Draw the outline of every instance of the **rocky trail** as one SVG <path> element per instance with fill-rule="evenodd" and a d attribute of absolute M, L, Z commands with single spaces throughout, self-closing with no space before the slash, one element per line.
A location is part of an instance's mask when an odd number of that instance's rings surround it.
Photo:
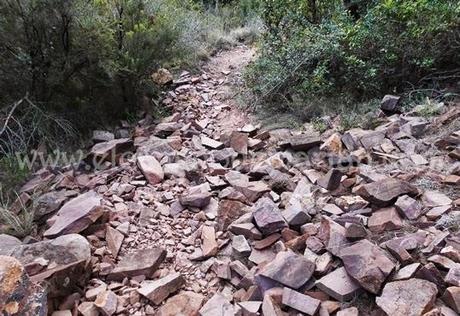
<path fill-rule="evenodd" d="M 340 134 L 335 126 L 320 135 L 307 124 L 300 130 L 266 130 L 235 103 L 235 96 L 243 68 L 255 53 L 244 46 L 217 55 L 197 74 L 183 73 L 172 81 L 166 73 L 159 76 L 170 87 L 162 102 L 174 114 L 159 121 L 147 116 L 137 123 L 124 139 L 107 132 L 96 132 L 93 146 L 85 160 L 87 168 L 42 169 L 22 187 L 20 199 L 23 204 L 34 204 L 35 219 L 40 225 L 39 236 L 22 239 L 0 234 L 0 314 L 5 315 L 104 316 L 119 315 L 200 316 L 359 315 L 458 315 L 460 309 L 460 106 L 446 103 L 440 116 L 428 119 L 413 113 L 398 113 L 399 97 L 387 96 L 382 100 L 381 124 L 373 130 L 353 129 Z"/>

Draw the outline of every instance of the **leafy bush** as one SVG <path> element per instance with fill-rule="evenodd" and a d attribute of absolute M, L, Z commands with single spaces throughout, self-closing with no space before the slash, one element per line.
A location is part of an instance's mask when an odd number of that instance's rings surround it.
<path fill-rule="evenodd" d="M 171 68 L 184 65 L 193 66 L 217 46 L 233 45 L 236 41 L 228 34 L 235 22 L 241 28 L 249 15 L 241 11 L 246 5 L 239 6 L 239 1 L 222 9 L 230 21 L 237 21 L 230 24 L 222 16 L 210 14 L 200 5 L 190 0 L 5 0 L 0 3 L 0 86 L 3 92 L 0 96 L 0 131 L 4 122 L 9 123 L 10 134 L 15 135 L 20 128 L 29 128 L 33 137 L 27 137 L 26 150 L 54 138 L 64 140 L 64 134 L 55 120 L 48 120 L 52 126 L 48 131 L 50 135 L 44 137 L 44 133 L 36 133 L 35 124 L 30 125 L 30 104 L 39 113 L 68 122 L 79 132 L 67 136 L 72 137 L 100 126 L 108 125 L 139 109 L 147 110 L 150 106 L 149 100 L 159 94 L 149 75 L 160 66 Z M 7 120 L 13 104 L 26 96 L 30 102 L 22 103 L 12 113 L 14 119 Z M 0 133 L 0 140 L 7 144 L 11 143 L 11 139 Z"/>
<path fill-rule="evenodd" d="M 335 99 L 344 106 L 370 100 L 387 93 L 398 93 L 416 87 L 422 87 L 437 80 L 449 79 L 451 74 L 460 70 L 460 2 L 453 0 L 415 0 L 355 1 L 353 6 L 344 6 L 343 1 L 331 0 L 326 1 L 274 0 L 266 0 L 262 13 L 267 29 L 259 50 L 259 56 L 246 73 L 246 79 L 255 97 L 255 104 L 267 108 L 267 104 L 271 104 L 279 111 L 288 111 L 291 103 L 308 103 L 312 100 L 323 99 Z"/>

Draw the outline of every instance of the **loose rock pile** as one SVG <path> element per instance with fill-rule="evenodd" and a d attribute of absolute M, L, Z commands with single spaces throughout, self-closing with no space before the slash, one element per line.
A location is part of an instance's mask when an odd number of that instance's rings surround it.
<path fill-rule="evenodd" d="M 399 101 L 388 95 L 382 103 L 384 123 L 374 130 L 353 129 L 341 134 L 332 129 L 322 134 L 282 129 L 267 132 L 240 119 L 230 130 L 231 109 L 225 102 L 226 84 L 237 77 L 237 72 L 210 72 L 197 76 L 183 73 L 163 100 L 164 105 L 173 109 L 174 114 L 158 123 L 148 116 L 137 124 L 132 138 L 116 138 L 99 131 L 86 162 L 103 170 L 68 169 L 58 173 L 48 169 L 41 170 L 23 187 L 21 199 L 27 203 L 33 192 L 41 191 L 35 220 L 43 224 L 43 242 L 31 238 L 21 241 L 11 236 L 0 235 L 0 310 L 5 315 L 45 315 L 47 310 L 54 315 L 110 316 L 115 315 L 200 315 L 204 316 L 297 315 L 457 315 L 460 311 L 460 236 L 457 232 L 460 218 L 460 130 L 455 131 L 460 115 L 459 107 L 446 108 L 444 115 L 430 121 L 414 115 L 393 114 Z"/>

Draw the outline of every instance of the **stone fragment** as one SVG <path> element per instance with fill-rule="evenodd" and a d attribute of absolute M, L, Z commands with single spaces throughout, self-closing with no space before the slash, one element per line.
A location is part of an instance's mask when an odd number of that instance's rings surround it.
<path fill-rule="evenodd" d="M 239 254 L 245 256 L 249 256 L 251 252 L 251 248 L 245 237 L 241 235 L 237 235 L 233 237 L 232 242 L 232 246 L 233 250 L 237 252 Z"/>
<path fill-rule="evenodd" d="M 315 315 L 319 309 L 321 302 L 320 300 L 311 297 L 307 295 L 302 294 L 291 289 L 286 286 L 283 291 L 282 302 L 283 305 L 293 308 L 298 311 L 299 311 L 308 315 Z"/>
<path fill-rule="evenodd" d="M 202 145 L 208 147 L 212 149 L 222 149 L 224 146 L 224 144 L 220 142 L 203 135 L 201 137 L 201 141 Z"/>
<path fill-rule="evenodd" d="M 46 281 L 48 285 L 48 297 L 52 298 L 69 294 L 80 284 L 85 284 L 89 277 L 88 265 L 91 258 L 91 248 L 89 243 L 83 236 L 76 234 L 68 234 L 52 240 L 47 240 L 30 244 L 24 244 L 15 248 L 11 255 L 19 260 L 25 267 L 32 281 L 39 282 Z M 76 276 L 69 279 L 69 275 Z"/>
<path fill-rule="evenodd" d="M 215 231 L 214 227 L 208 226 L 203 226 L 201 236 L 203 257 L 206 258 L 216 255 L 218 250 L 218 245 L 216 240 Z"/>
<path fill-rule="evenodd" d="M 346 247 L 350 243 L 346 237 L 346 229 L 342 226 L 331 219 L 325 216 L 323 216 L 321 220 L 321 224 L 317 236 L 323 243 L 328 251 L 332 253 L 333 255 L 337 256 L 342 248 Z"/>
<path fill-rule="evenodd" d="M 395 265 L 381 248 L 373 244 L 367 240 L 360 240 L 352 245 L 344 248 L 340 251 L 338 256 L 342 259 L 345 268 L 348 274 L 353 278 L 364 288 L 370 292 L 376 294 L 379 292 L 387 277 L 394 270 Z"/>
<path fill-rule="evenodd" d="M 191 193 L 184 195 L 182 195 L 179 199 L 180 202 L 182 206 L 187 207 L 204 208 L 211 202 L 211 195 L 207 192 L 199 192 L 195 193 Z"/>
<path fill-rule="evenodd" d="M 344 267 L 341 267 L 328 274 L 320 279 L 316 282 L 316 286 L 322 291 L 339 301 L 342 302 L 351 300 L 358 295 L 361 291 L 361 286 L 354 280 L 349 276 Z"/>
<path fill-rule="evenodd" d="M 402 97 L 391 95 L 385 95 L 383 99 L 381 100 L 380 107 L 382 110 L 391 113 L 393 113 L 397 111 L 401 98 Z"/>
<path fill-rule="evenodd" d="M 343 173 L 338 169 L 334 168 L 330 170 L 329 171 L 326 175 L 321 178 L 317 180 L 317 184 L 326 189 L 330 191 L 332 191 L 336 189 L 340 186 L 341 179 L 343 175 Z"/>
<path fill-rule="evenodd" d="M 225 231 L 231 223 L 243 215 L 247 212 L 247 206 L 239 201 L 229 200 L 220 200 L 218 211 L 217 219 L 218 229 L 221 231 Z"/>
<path fill-rule="evenodd" d="M 460 287 L 450 287 L 448 288 L 447 288 L 442 297 L 442 299 L 448 306 L 452 308 L 455 312 L 460 313 Z"/>
<path fill-rule="evenodd" d="M 367 234 L 367 232 L 363 225 L 354 223 L 348 223 L 346 226 L 345 237 L 350 240 L 353 241 L 361 239 L 366 238 Z"/>
<path fill-rule="evenodd" d="M 423 214 L 423 209 L 420 203 L 407 195 L 403 195 L 398 198 L 395 204 L 395 206 L 404 216 L 410 220 L 415 220 Z"/>
<path fill-rule="evenodd" d="M 350 307 L 348 308 L 347 308 L 337 312 L 336 316 L 358 316 L 359 314 L 359 312 L 357 308 L 355 307 Z"/>
<path fill-rule="evenodd" d="M 118 300 L 118 299 L 117 295 L 113 292 L 109 290 L 107 291 L 101 292 L 97 297 L 94 303 L 94 304 L 99 310 L 102 314 L 104 316 L 110 316 L 115 314 L 117 310 Z"/>
<path fill-rule="evenodd" d="M 108 161 L 116 164 L 120 155 L 128 152 L 132 152 L 133 148 L 133 141 L 128 138 L 119 138 L 121 139 L 116 139 L 105 142 L 98 143 L 94 145 L 91 149 L 89 154 L 85 159 L 85 161 L 94 167 L 98 169 L 102 169 L 104 162 Z"/>
<path fill-rule="evenodd" d="M 99 311 L 94 302 L 83 302 L 79 304 L 77 309 L 79 313 L 83 316 L 96 316 L 100 315 Z"/>
<path fill-rule="evenodd" d="M 193 315 L 197 315 L 204 301 L 204 296 L 193 292 L 188 291 L 184 291 L 168 299 L 165 304 L 161 306 L 157 313 L 157 316 L 162 316 Z"/>
<path fill-rule="evenodd" d="M 257 301 L 244 301 L 237 304 L 241 307 L 243 314 L 243 316 L 257 316 L 259 315 L 258 311 L 260 310 L 262 303 L 263 302 Z"/>
<path fill-rule="evenodd" d="M 284 316 L 285 314 L 281 309 L 281 308 L 277 303 L 274 298 L 269 295 L 264 295 L 263 301 L 262 304 L 262 315 L 267 316 Z"/>
<path fill-rule="evenodd" d="M 366 200 L 378 206 L 383 207 L 392 205 L 396 200 L 399 196 L 407 194 L 408 195 L 417 195 L 418 191 L 416 187 L 407 182 L 392 178 L 382 180 L 359 186 L 355 191 L 359 195 Z"/>
<path fill-rule="evenodd" d="M 108 226 L 106 232 L 106 236 L 107 246 L 114 258 L 117 258 L 119 252 L 122 245 L 122 243 L 124 239 L 124 235 L 116 229 L 112 228 L 113 227 Z"/>
<path fill-rule="evenodd" d="M 389 315 L 396 316 L 415 316 L 422 315 L 430 310 L 434 305 L 438 291 L 436 285 L 428 281 L 420 279 L 411 279 L 407 280 L 391 282 L 387 283 L 383 289 L 381 296 L 376 297 L 376 304 L 385 312 Z"/>
<path fill-rule="evenodd" d="M 396 230 L 402 228 L 403 222 L 397 211 L 393 206 L 388 208 L 384 208 L 377 211 L 372 214 L 368 221 L 368 226 L 369 230 L 376 233 L 391 230 Z"/>
<path fill-rule="evenodd" d="M 419 263 L 412 263 L 414 264 L 410 264 L 402 268 L 394 275 L 392 280 L 394 281 L 405 280 L 412 278 L 416 273 L 421 266 L 421 264 Z"/>
<path fill-rule="evenodd" d="M 48 238 L 53 238 L 65 234 L 78 233 L 86 229 L 90 225 L 94 223 L 104 212 L 104 208 L 102 206 L 102 197 L 94 191 L 90 191 L 71 200 L 64 205 L 53 218 L 53 222 L 50 228 L 44 232 L 44 236 Z"/>
<path fill-rule="evenodd" d="M 164 301 L 169 295 L 177 291 L 185 282 L 185 280 L 180 273 L 176 272 L 164 277 L 153 281 L 145 281 L 141 283 L 138 293 L 147 298 L 156 305 L 158 305 Z"/>
<path fill-rule="evenodd" d="M 452 201 L 451 199 L 444 194 L 441 193 L 436 191 L 435 191 L 428 190 L 423 193 L 422 197 L 422 201 L 425 207 L 433 207 L 446 206 L 451 205 Z"/>
<path fill-rule="evenodd" d="M 312 186 L 305 181 L 300 180 L 297 185 L 282 213 L 283 216 L 289 225 L 298 226 L 302 225 L 310 221 L 311 217 L 308 213 L 308 211 L 314 208 L 315 203 L 314 199 L 312 195 Z"/>
<path fill-rule="evenodd" d="M 231 147 L 238 153 L 243 155 L 247 155 L 248 151 L 248 136 L 246 133 L 236 132 L 237 131 L 233 132 L 232 133 L 230 137 L 230 147 Z"/>
<path fill-rule="evenodd" d="M 0 255 L 6 256 L 10 256 L 14 249 L 22 244 L 22 242 L 17 238 L 16 237 L 4 234 L 0 234 Z"/>
<path fill-rule="evenodd" d="M 234 306 L 230 302 L 224 295 L 220 293 L 216 293 L 211 297 L 199 311 L 199 316 L 236 316 L 236 312 Z"/>
<path fill-rule="evenodd" d="M 158 248 L 152 248 L 148 249 L 140 249 L 133 253 L 125 255 L 110 273 L 108 276 L 108 280 L 122 280 L 126 277 L 132 277 L 136 276 L 141 275 L 151 276 L 156 270 L 166 257 L 166 251 L 162 249 Z"/>
<path fill-rule="evenodd" d="M 138 156 L 137 159 L 137 164 L 139 168 L 144 175 L 148 182 L 153 185 L 160 183 L 164 178 L 164 173 L 163 169 L 161 165 L 154 156 Z"/>
<path fill-rule="evenodd" d="M 320 150 L 328 151 L 328 152 L 336 154 L 340 154 L 342 150 L 342 143 L 341 136 L 339 133 L 335 133 L 330 136 L 330 137 L 326 139 L 322 145 L 320 146 Z"/>
<path fill-rule="evenodd" d="M 270 262 L 260 270 L 256 277 L 261 276 L 280 283 L 291 288 L 296 289 L 300 288 L 303 285 L 309 280 L 313 273 L 316 265 L 306 258 L 290 251 L 284 251 L 278 253 L 273 261 Z"/>
<path fill-rule="evenodd" d="M 94 143 L 107 142 L 115 139 L 115 137 L 113 133 L 107 131 L 99 130 L 95 130 L 93 131 L 92 140 Z"/>
<path fill-rule="evenodd" d="M 278 208 L 269 198 L 265 198 L 259 200 L 255 206 L 253 214 L 254 221 L 259 230 L 265 235 L 269 235 L 280 231 L 287 226 L 287 225 Z"/>
<path fill-rule="evenodd" d="M 450 269 L 445 278 L 445 282 L 450 285 L 456 286 L 460 286 L 460 267 L 455 267 Z"/>
<path fill-rule="evenodd" d="M 0 314 L 7 316 L 8 315 L 16 315 L 33 316 L 38 315 L 42 316 L 47 315 L 47 299 L 46 290 L 37 284 L 31 282 L 22 264 L 14 258 L 0 255 Z"/>
<path fill-rule="evenodd" d="M 322 142 L 319 137 L 311 136 L 304 134 L 300 134 L 302 135 L 298 135 L 292 136 L 287 140 L 282 141 L 280 144 L 280 148 L 285 148 L 290 147 L 292 150 L 297 151 L 307 151 L 312 148 L 315 147 L 319 146 Z"/>
<path fill-rule="evenodd" d="M 173 82 L 173 77 L 169 70 L 168 70 L 164 68 L 161 68 L 151 75 L 151 77 L 152 81 L 156 84 L 161 85 L 166 85 Z"/>

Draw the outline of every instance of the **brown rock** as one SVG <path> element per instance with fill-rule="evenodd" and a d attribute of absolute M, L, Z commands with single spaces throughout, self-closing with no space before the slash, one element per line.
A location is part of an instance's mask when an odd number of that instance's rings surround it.
<path fill-rule="evenodd" d="M 207 226 L 203 226 L 202 229 L 201 240 L 202 238 L 202 247 L 203 257 L 206 258 L 216 255 L 218 250 L 218 245 L 216 240 L 215 231 L 214 227 Z"/>
<path fill-rule="evenodd" d="M 113 280 L 122 280 L 126 277 L 133 277 L 138 275 L 142 275 L 151 276 L 156 270 L 166 257 L 166 251 L 162 249 L 158 248 L 153 248 L 151 249 L 141 249 L 133 253 L 124 256 L 113 270 L 108 276 L 108 279 Z"/>
<path fill-rule="evenodd" d="M 202 145 L 213 149 L 220 149 L 224 148 L 224 144 L 221 142 L 215 140 L 206 136 L 202 135 L 201 137 L 201 141 Z"/>
<path fill-rule="evenodd" d="M 171 73 L 166 69 L 165 68 L 161 68 L 151 75 L 151 77 L 152 81 L 156 84 L 161 85 L 166 85 L 173 82 L 173 77 Z"/>
<path fill-rule="evenodd" d="M 354 280 L 349 276 L 344 267 L 342 267 L 335 270 L 322 278 L 316 282 L 316 286 L 322 291 L 341 302 L 348 301 L 352 299 L 361 292 L 361 286 Z"/>
<path fill-rule="evenodd" d="M 304 134 L 292 136 L 287 140 L 283 141 L 279 144 L 281 148 L 285 148 L 290 147 L 295 151 L 306 151 L 314 147 L 315 147 L 319 146 L 322 142 L 319 137 L 312 136 Z"/>
<path fill-rule="evenodd" d="M 415 187 L 407 182 L 392 178 L 382 180 L 367 184 L 362 185 L 355 190 L 355 192 L 368 201 L 378 206 L 383 207 L 392 205 L 396 200 L 399 196 L 407 194 L 410 195 L 417 195 L 418 191 Z"/>
<path fill-rule="evenodd" d="M 460 313 L 460 287 L 450 287 L 448 288 L 447 288 L 442 297 L 442 299 L 448 306 L 452 308 L 455 312 Z"/>
<path fill-rule="evenodd" d="M 269 295 L 264 295 L 262 306 L 262 315 L 267 316 L 284 316 L 285 314 L 281 309 L 281 308 L 277 303 L 274 298 Z"/>
<path fill-rule="evenodd" d="M 164 305 L 158 310 L 157 316 L 171 316 L 184 315 L 197 316 L 200 309 L 204 301 L 204 296 L 196 293 L 187 291 L 184 291 L 168 299 Z"/>
<path fill-rule="evenodd" d="M 147 298 L 152 302 L 157 305 L 161 303 L 171 294 L 175 292 L 185 283 L 185 279 L 183 278 L 181 274 L 176 272 L 164 277 L 157 280 L 151 281 L 145 281 L 141 283 L 141 286 L 138 290 L 139 294 Z"/>
<path fill-rule="evenodd" d="M 137 159 L 137 164 L 139 168 L 142 172 L 149 183 L 153 185 L 160 183 L 164 178 L 164 172 L 162 167 L 159 163 L 154 156 L 138 156 Z"/>
<path fill-rule="evenodd" d="M 124 239 L 124 235 L 116 229 L 112 228 L 113 227 L 108 226 L 106 232 L 106 236 L 107 246 L 114 258 L 117 258 L 120 249 L 122 245 L 122 243 Z"/>
<path fill-rule="evenodd" d="M 48 296 L 51 298 L 71 294 L 76 287 L 83 284 L 88 280 L 90 271 L 88 267 L 91 257 L 91 250 L 90 245 L 86 239 L 80 235 L 76 234 L 69 234 L 57 238 L 53 240 L 47 240 L 30 244 L 25 244 L 15 248 L 11 255 L 20 261 L 25 267 L 34 282 L 41 282 L 46 280 L 48 287 Z M 73 275 L 73 277 L 69 279 L 68 275 Z"/>
<path fill-rule="evenodd" d="M 460 267 L 455 267 L 450 269 L 445 278 L 445 282 L 450 285 L 457 286 L 457 287 L 460 286 Z"/>
<path fill-rule="evenodd" d="M 225 231 L 231 223 L 243 215 L 247 212 L 247 206 L 239 201 L 229 200 L 221 200 L 219 204 L 218 213 L 217 217 L 218 229 L 222 231 Z"/>
<path fill-rule="evenodd" d="M 10 256 L 14 249 L 15 248 L 21 245 L 22 243 L 18 238 L 8 235 L 4 234 L 0 234 L 0 255 L 6 256 Z"/>
<path fill-rule="evenodd" d="M 98 295 L 94 303 L 95 305 L 100 311 L 104 316 L 110 316 L 114 314 L 117 310 L 118 303 L 118 299 L 117 295 L 113 292 L 109 290 L 103 292 Z"/>
<path fill-rule="evenodd" d="M 282 304 L 295 309 L 299 311 L 308 315 L 315 315 L 319 309 L 321 302 L 320 300 L 311 297 L 307 295 L 302 294 L 286 287 L 283 289 Z"/>
<path fill-rule="evenodd" d="M 346 226 L 345 237 L 350 240 L 352 240 L 352 241 L 361 239 L 366 238 L 367 234 L 367 232 L 363 225 L 354 223 L 348 223 Z"/>
<path fill-rule="evenodd" d="M 50 228 L 44 233 L 44 237 L 51 238 L 66 234 L 74 233 L 78 233 L 84 230 L 93 223 L 104 213 L 104 209 L 101 204 L 102 202 L 102 197 L 94 191 L 89 191 L 69 201 L 61 208 L 53 219 L 54 221 Z"/>
<path fill-rule="evenodd" d="M 116 139 L 105 142 L 95 144 L 92 148 L 89 154 L 85 159 L 86 162 L 95 167 L 102 167 L 103 162 L 110 161 L 115 165 L 121 155 L 128 152 L 132 152 L 133 148 L 133 141 L 128 138 L 122 138 L 120 139 Z"/>
<path fill-rule="evenodd" d="M 372 293 L 377 294 L 388 276 L 394 269 L 395 265 L 381 248 L 373 244 L 367 240 L 361 240 L 352 245 L 344 248 L 343 248 L 338 255 L 342 260 L 348 274 L 353 278 L 364 288 Z"/>
<path fill-rule="evenodd" d="M 341 135 L 338 133 L 334 133 L 320 146 L 320 150 L 324 150 L 335 154 L 340 154 L 342 150 L 342 144 Z"/>
<path fill-rule="evenodd" d="M 358 316 L 359 314 L 359 312 L 357 308 L 355 307 L 350 307 L 348 308 L 347 308 L 337 312 L 336 316 Z"/>
<path fill-rule="evenodd" d="M 373 232 L 381 232 L 389 230 L 396 230 L 402 228 L 403 224 L 403 221 L 394 207 L 391 207 L 382 209 L 378 211 L 374 212 L 368 221 L 368 228 Z"/>
<path fill-rule="evenodd" d="M 424 204 L 425 207 L 433 207 L 446 206 L 451 205 L 452 201 L 450 198 L 443 194 L 439 192 L 429 190 L 424 192 L 422 196 L 422 200 Z"/>
<path fill-rule="evenodd" d="M 340 186 L 341 179 L 343 175 L 341 171 L 338 169 L 332 168 L 334 169 L 329 170 L 329 171 L 326 175 L 321 178 L 317 180 L 317 184 L 326 189 L 330 191 L 332 191 L 336 189 Z"/>
<path fill-rule="evenodd" d="M 238 153 L 243 155 L 247 155 L 248 151 L 248 136 L 246 133 L 236 132 L 232 132 L 231 136 L 230 137 L 230 146 Z"/>
<path fill-rule="evenodd" d="M 92 302 L 82 302 L 78 307 L 77 309 L 79 313 L 83 316 L 97 316 L 99 315 L 99 311 L 95 304 Z"/>
<path fill-rule="evenodd" d="M 46 291 L 38 285 L 31 282 L 24 268 L 20 262 L 12 257 L 4 256 L 0 256 L 0 314 L 5 315 L 43 316 L 47 315 L 47 300 Z"/>
<path fill-rule="evenodd" d="M 417 279 L 408 279 L 410 280 L 390 282 L 386 284 L 380 296 L 376 298 L 376 304 L 389 315 L 396 316 L 417 316 L 429 311 L 434 305 L 438 291 L 435 284 L 425 280 Z"/>
<path fill-rule="evenodd" d="M 209 193 L 205 192 L 198 192 L 196 193 L 191 193 L 184 195 L 181 196 L 179 200 L 182 206 L 187 207 L 204 208 L 209 204 L 211 200 L 211 196 Z"/>
<path fill-rule="evenodd" d="M 423 214 L 423 210 L 421 205 L 419 202 L 412 198 L 406 195 L 403 195 L 398 198 L 395 204 L 395 206 L 404 216 L 410 220 L 414 220 L 421 216 Z"/>
<path fill-rule="evenodd" d="M 227 298 L 220 293 L 215 293 L 206 303 L 199 311 L 199 316 L 236 316 L 235 308 L 230 302 Z"/>
<path fill-rule="evenodd" d="M 399 105 L 401 98 L 402 97 L 391 95 L 385 95 L 380 104 L 380 108 L 384 111 L 386 111 L 392 113 L 396 111 Z"/>
<path fill-rule="evenodd" d="M 286 286 L 296 289 L 300 288 L 303 285 L 309 280 L 313 273 L 316 265 L 302 256 L 289 251 L 284 251 L 278 253 L 273 261 L 270 262 L 260 270 L 256 276 L 256 280 L 259 276 L 258 283 L 264 288 L 265 278 L 278 282 Z"/>
<path fill-rule="evenodd" d="M 345 235 L 346 235 L 346 231 L 344 227 L 325 216 L 323 216 L 321 220 L 321 225 L 318 232 L 317 236 L 323 243 L 328 251 L 332 253 L 333 255 L 337 256 L 342 248 L 346 247 L 350 243 L 347 239 Z"/>
<path fill-rule="evenodd" d="M 258 201 L 254 208 L 255 209 L 253 213 L 254 221 L 259 230 L 265 235 L 269 235 L 279 231 L 288 226 L 284 220 L 278 207 L 274 203 L 271 199 L 267 198 L 263 198 Z"/>

